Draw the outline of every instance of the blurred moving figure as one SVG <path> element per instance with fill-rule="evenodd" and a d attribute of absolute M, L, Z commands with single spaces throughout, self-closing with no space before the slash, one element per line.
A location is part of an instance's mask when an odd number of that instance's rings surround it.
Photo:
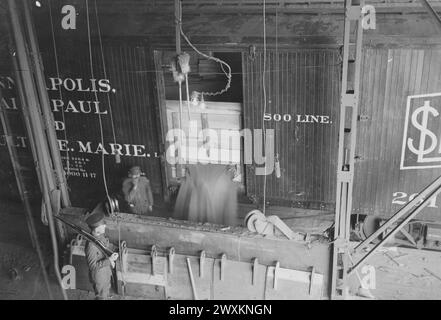
<path fill-rule="evenodd" d="M 232 175 L 226 166 L 209 164 L 199 164 L 197 165 L 188 165 L 187 170 L 186 177 L 181 186 L 177 198 L 173 218 L 181 220 L 186 220 L 204 223 L 206 222 L 224 225 L 237 225 L 237 188 L 235 184 L 232 180 Z"/>
<path fill-rule="evenodd" d="M 142 176 L 141 170 L 139 166 L 134 166 L 129 170 L 128 177 L 123 181 L 122 188 L 123 195 L 129 206 L 130 213 L 138 214 L 142 215 L 146 215 L 152 212 L 153 206 L 153 197 L 151 188 L 149 180 L 144 176 Z"/>

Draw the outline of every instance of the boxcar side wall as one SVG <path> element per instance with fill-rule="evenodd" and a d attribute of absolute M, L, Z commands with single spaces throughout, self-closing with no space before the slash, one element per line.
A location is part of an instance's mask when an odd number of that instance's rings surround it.
<path fill-rule="evenodd" d="M 35 170 L 35 164 L 33 160 L 23 120 L 22 107 L 10 55 L 11 51 L 9 43 L 8 26 L 7 27 L 8 20 L 5 12 L 0 12 L 0 29 L 5 32 L 0 32 L 0 106 L 5 111 L 11 132 L 7 132 L 0 124 L 0 179 L 2 183 L 0 185 L 0 199 L 17 200 L 21 198 L 17 187 L 13 169 L 7 145 L 9 142 L 15 148 L 20 159 L 20 166 L 23 177 L 25 183 L 26 191 L 31 198 L 36 199 L 39 197 L 38 183 Z"/>
<path fill-rule="evenodd" d="M 389 216 L 409 201 L 440 175 L 441 128 L 439 118 L 441 110 L 441 49 L 428 46 L 415 49 L 395 48 L 391 49 L 365 48 L 361 96 L 359 131 L 356 151 L 357 161 L 355 181 L 354 206 L 355 213 Z M 440 217 L 440 199 L 434 198 L 419 218 L 438 221 Z"/>
<path fill-rule="evenodd" d="M 87 207 L 104 197 L 102 155 L 104 151 L 106 179 L 110 193 L 117 191 L 128 166 L 135 164 L 141 165 L 151 180 L 156 198 L 164 197 L 163 165 L 161 158 L 164 140 L 159 127 L 158 102 L 153 51 L 174 47 L 173 12 L 161 16 L 143 11 L 117 12 L 98 3 L 98 14 L 92 4 L 89 9 L 93 73 L 92 77 L 88 47 L 86 9 L 83 2 L 73 3 L 77 10 L 76 29 L 63 29 L 61 9 L 68 1 L 52 1 L 51 16 L 46 5 L 33 11 L 44 63 L 48 89 L 56 122 L 60 147 L 66 168 L 73 206 Z M 425 158 L 436 159 L 441 133 L 433 109 L 417 109 L 425 104 L 424 97 L 412 98 L 408 104 L 408 96 L 441 93 L 439 36 L 425 14 L 408 14 L 404 20 L 400 14 L 377 14 L 376 29 L 365 31 L 365 45 L 354 201 L 354 213 L 389 216 L 424 186 L 435 179 L 439 169 L 423 167 L 403 169 L 402 166 L 418 166 L 418 154 L 407 148 L 407 138 L 412 137 L 414 149 L 425 151 L 437 139 L 437 144 Z M 332 210 L 334 204 L 338 117 L 340 84 L 339 50 L 343 36 L 343 14 L 277 14 L 267 15 L 267 101 L 265 126 L 276 130 L 276 150 L 280 156 L 281 177 L 268 176 L 267 199 L 271 205 Z M 201 50 L 240 51 L 243 57 L 243 84 L 244 126 L 256 130 L 262 127 L 263 106 L 262 91 L 262 16 L 257 13 L 241 15 L 220 12 L 195 15 L 184 12 L 183 29 Z M 254 165 L 246 167 L 246 187 L 248 196 L 257 202 L 262 196 L 262 178 L 254 176 Z M 437 221 L 438 203 L 434 201 L 421 217 Z M 440 97 L 430 96 L 430 108 L 440 108 Z M 428 116 L 427 131 L 418 127 L 424 114 Z M 103 53 L 99 45 L 97 15 L 103 41 Z M 417 145 L 424 132 L 427 138 L 425 148 Z M 116 162 L 114 152 L 121 153 L 121 163 Z M 101 119 L 104 144 L 101 146 Z M 100 102 L 95 104 L 95 90 Z M 53 35 L 57 52 L 55 57 Z M 405 126 L 409 137 L 404 136 Z M 70 167 L 67 171 L 67 154 Z M 103 56 L 106 70 L 104 75 Z"/>

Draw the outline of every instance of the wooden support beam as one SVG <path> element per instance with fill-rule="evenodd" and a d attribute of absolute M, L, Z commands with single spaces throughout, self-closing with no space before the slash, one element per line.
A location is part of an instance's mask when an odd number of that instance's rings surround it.
<path fill-rule="evenodd" d="M 438 185 L 437 189 L 430 194 L 408 217 L 402 221 L 391 231 L 364 256 L 348 271 L 348 276 L 354 272 L 381 247 L 401 229 L 412 219 L 426 207 L 434 196 L 438 195 L 441 191 L 441 185 Z"/>
<path fill-rule="evenodd" d="M 17 65 L 16 74 L 18 75 L 17 79 L 20 79 L 20 83 L 23 100 L 21 102 L 22 108 L 27 110 L 29 116 L 28 129 L 28 135 L 31 136 L 35 144 L 35 153 L 39 166 L 40 173 L 39 177 L 46 210 L 51 238 L 54 257 L 54 268 L 63 296 L 67 301 L 67 296 L 63 287 L 59 268 L 57 236 L 54 221 L 50 196 L 56 189 L 56 185 L 50 153 L 43 124 L 41 113 L 39 106 L 39 97 L 35 85 L 33 75 L 31 71 L 31 63 L 28 54 L 28 48 L 27 43 L 23 29 L 20 13 L 17 2 L 13 0 L 8 0 L 8 5 L 11 27 L 12 36 L 14 40 L 17 58 Z"/>
<path fill-rule="evenodd" d="M 409 202 L 397 212 L 385 223 L 377 230 L 369 236 L 369 237 L 359 244 L 357 246 L 354 250 L 356 252 L 360 251 L 368 245 L 387 229 L 394 224 L 405 215 L 411 211 L 416 205 L 425 199 L 437 189 L 441 186 L 441 175 L 421 192 L 413 200 Z"/>
<path fill-rule="evenodd" d="M 176 53 L 178 56 L 181 52 L 181 27 L 182 23 L 181 0 L 175 0 L 175 19 L 176 45 Z"/>
<path fill-rule="evenodd" d="M 183 4 L 183 8 L 182 12 L 187 15 L 202 14 L 261 14 L 262 8 L 262 1 L 231 1 L 219 3 L 219 1 L 215 4 L 211 1 L 190 1 L 186 0 Z M 276 12 L 286 14 L 342 14 L 344 9 L 344 0 L 328 1 L 313 0 L 307 2 L 306 1 L 278 1 L 266 3 L 266 11 L 268 15 L 276 14 Z M 130 12 L 163 14 L 173 12 L 174 8 L 173 3 L 174 0 L 166 1 L 156 1 L 150 0 L 150 3 L 135 1 L 124 1 L 124 4 L 118 1 L 99 1 L 100 12 L 108 13 L 115 12 Z M 410 13 L 421 12 L 425 12 L 418 1 L 427 1 L 425 0 L 413 0 L 406 2 L 396 0 L 386 1 L 370 1 L 369 4 L 375 7 L 377 13 L 386 13 L 406 11 Z M 441 1 L 435 1 L 431 0 L 431 5 L 436 8 L 441 8 Z M 111 6 L 108 2 L 113 2 Z"/>
<path fill-rule="evenodd" d="M 40 265 L 41 270 L 48 294 L 50 300 L 54 299 L 53 298 L 52 292 L 50 287 L 48 273 L 47 273 L 45 260 L 41 250 L 39 238 L 37 234 L 32 211 L 31 201 L 29 197 L 20 167 L 20 161 L 15 147 L 12 142 L 12 131 L 9 122 L 7 113 L 0 102 L 0 122 L 2 126 L 11 160 L 20 196 L 24 207 L 31 240 L 34 248 L 36 250 Z M 2 101 L 2 92 L 0 88 L 0 101 Z"/>
<path fill-rule="evenodd" d="M 56 183 L 60 190 L 63 207 L 67 207 L 70 206 L 70 202 L 65 175 L 63 168 L 54 125 L 54 120 L 47 91 L 43 68 L 43 64 L 38 46 L 34 23 L 33 23 L 28 1 L 22 0 L 22 2 L 24 9 L 24 23 L 28 34 L 30 55 L 33 63 L 33 69 L 35 77 L 36 87 L 40 100 L 40 104 L 48 140 L 48 145 L 55 171 L 56 177 Z"/>
<path fill-rule="evenodd" d="M 338 150 L 335 222 L 331 286 L 331 299 L 346 298 L 346 270 L 348 263 L 347 250 L 350 234 L 350 219 L 352 211 L 352 196 L 357 126 L 361 67 L 362 53 L 362 37 L 363 33 L 361 9 L 364 4 L 364 0 L 345 0 L 345 16 L 343 40 L 342 78 Z M 352 63 L 355 68 L 349 68 Z M 353 37 L 356 42 L 351 42 Z M 352 30 L 355 25 L 355 32 Z"/>

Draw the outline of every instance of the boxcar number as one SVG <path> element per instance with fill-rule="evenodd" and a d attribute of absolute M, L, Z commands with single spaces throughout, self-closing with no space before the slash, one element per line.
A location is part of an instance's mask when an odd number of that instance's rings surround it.
<path fill-rule="evenodd" d="M 411 201 L 416 197 L 418 196 L 418 193 L 414 193 L 408 196 L 408 194 L 404 192 L 394 192 L 393 195 L 392 204 L 403 205 Z M 429 204 L 428 207 L 433 208 L 439 208 L 436 204 L 437 196 L 436 196 L 431 199 Z M 423 199 L 419 202 L 420 204 L 423 200 Z"/>

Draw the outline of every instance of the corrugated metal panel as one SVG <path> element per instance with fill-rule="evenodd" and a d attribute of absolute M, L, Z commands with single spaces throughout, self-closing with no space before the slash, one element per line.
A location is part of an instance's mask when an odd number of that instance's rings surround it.
<path fill-rule="evenodd" d="M 117 44 L 105 43 L 103 49 L 107 75 L 112 91 L 108 92 L 98 92 L 99 110 L 108 112 L 101 116 L 105 149 L 108 153 L 112 152 L 110 143 L 116 143 L 122 146 L 121 164 L 116 163 L 115 156 L 105 154 L 105 169 L 109 191 L 114 194 L 120 191 L 122 179 L 127 175 L 128 167 L 139 164 L 151 182 L 154 194 L 162 197 L 162 183 L 157 126 L 152 78 L 155 74 L 148 71 L 153 69 L 149 49 L 144 46 L 122 41 Z M 66 123 L 66 129 L 57 132 L 58 139 L 68 139 L 70 167 L 83 167 L 84 171 L 79 176 L 71 175 L 68 179 L 73 205 L 81 206 L 92 205 L 104 197 L 104 186 L 102 176 L 101 152 L 97 150 L 101 137 L 98 114 L 92 113 L 75 112 L 71 107 L 68 112 L 64 112 Z M 73 43 L 59 40 L 58 52 L 60 79 L 82 79 L 83 90 L 93 88 L 87 43 Z M 90 91 L 78 91 L 78 80 L 76 90 L 62 89 L 62 99 L 66 106 L 70 101 L 77 110 L 80 106 L 79 101 L 95 101 L 94 93 Z M 98 39 L 93 39 L 93 57 L 94 79 L 105 79 Z M 51 88 L 50 77 L 57 77 L 54 61 L 53 52 L 50 48 L 44 55 L 48 88 Z M 56 90 L 48 90 L 51 99 L 60 99 L 60 93 Z M 92 152 L 81 152 L 81 143 L 86 146 L 89 141 Z M 62 111 L 54 112 L 55 120 L 62 121 Z M 135 145 L 139 145 L 139 154 L 145 156 L 135 156 Z M 112 129 L 112 117 L 114 126 L 115 140 Z M 110 99 L 111 109 L 107 100 L 107 93 Z M 67 152 L 62 152 L 62 156 L 66 156 Z"/>
<path fill-rule="evenodd" d="M 408 96 L 441 92 L 441 51 L 428 48 L 419 50 L 413 49 L 383 49 L 365 48 L 360 112 L 364 120 L 359 122 L 359 129 L 356 154 L 360 157 L 355 169 L 354 200 L 354 213 L 390 216 L 394 213 L 403 205 L 408 202 L 411 195 L 420 191 L 441 174 L 440 168 L 424 168 L 400 170 L 403 142 L 407 142 L 407 138 L 413 138 L 416 148 L 421 139 L 420 131 L 410 123 L 407 124 L 408 132 L 404 138 L 404 131 L 406 119 L 406 105 Z M 438 150 L 441 136 L 441 127 L 438 116 L 427 113 L 428 121 L 427 130 L 433 131 L 433 137 L 427 135 L 425 146 L 427 150 L 431 143 L 437 141 L 436 148 L 427 157 L 439 156 Z M 421 124 L 423 119 L 422 114 L 415 114 L 415 110 L 427 100 L 436 112 L 441 112 L 441 96 L 412 99 L 409 108 L 409 122 L 414 113 L 417 123 Z M 419 218 L 434 219 L 439 219 L 439 201 L 430 205 Z M 419 165 L 415 156 L 406 148 L 404 166 Z M 423 164 L 424 165 L 441 165 L 439 161 Z"/>
<path fill-rule="evenodd" d="M 276 153 L 280 154 L 281 178 L 276 178 L 275 173 L 267 176 L 266 198 L 272 203 L 288 203 L 293 206 L 317 208 L 333 207 L 335 202 L 335 172 L 337 144 L 340 81 L 339 77 L 340 67 L 338 51 L 329 49 L 303 50 L 277 52 L 273 50 L 267 51 L 267 102 L 266 113 L 281 115 L 282 121 L 265 121 L 265 127 L 275 129 Z M 263 54 L 259 53 L 253 58 L 245 55 L 244 68 L 244 128 L 262 128 L 262 119 L 264 112 L 263 92 L 262 88 Z M 255 175 L 254 166 L 247 166 L 247 190 L 249 195 L 259 198 L 263 197 L 263 177 Z M 304 123 L 305 115 L 328 116 L 330 123 Z"/>

